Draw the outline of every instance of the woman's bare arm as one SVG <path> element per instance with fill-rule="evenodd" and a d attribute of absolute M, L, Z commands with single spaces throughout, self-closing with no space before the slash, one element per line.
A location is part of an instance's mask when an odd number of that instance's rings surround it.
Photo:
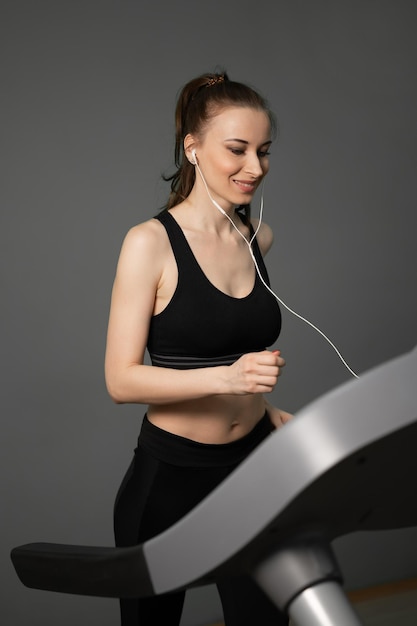
<path fill-rule="evenodd" d="M 272 405 L 265 399 L 265 406 L 269 416 L 272 422 L 277 429 L 279 428 L 292 419 L 293 415 L 287 412 Z"/>
<path fill-rule="evenodd" d="M 268 393 L 275 387 L 280 369 L 285 363 L 280 355 L 267 351 L 245 355 L 231 366 L 184 370 L 161 368 L 143 364 L 150 321 L 153 314 L 156 298 L 164 296 L 164 273 L 171 251 L 168 240 L 157 222 L 153 220 L 132 228 L 125 238 L 120 255 L 112 293 L 105 361 L 105 374 L 108 391 L 113 400 L 118 403 L 164 404 L 196 399 L 219 394 L 242 395 L 252 393 Z"/>

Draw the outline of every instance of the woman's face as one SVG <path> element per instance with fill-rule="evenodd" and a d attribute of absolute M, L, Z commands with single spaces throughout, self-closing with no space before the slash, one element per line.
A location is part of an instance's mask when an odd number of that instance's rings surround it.
<path fill-rule="evenodd" d="M 252 198 L 263 177 L 267 174 L 269 167 L 269 149 L 271 142 L 271 128 L 268 116 L 266 112 L 246 107 L 228 107 L 213 117 L 205 130 L 204 135 L 195 147 L 197 161 L 213 198 L 222 204 L 224 209 L 234 206 L 248 204 Z"/>

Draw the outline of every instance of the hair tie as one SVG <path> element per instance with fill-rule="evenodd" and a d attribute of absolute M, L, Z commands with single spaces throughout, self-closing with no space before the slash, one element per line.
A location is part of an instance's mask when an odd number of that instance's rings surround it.
<path fill-rule="evenodd" d="M 212 87 L 212 86 L 217 84 L 222 83 L 225 81 L 224 75 L 216 75 L 212 77 L 211 77 L 205 85 L 207 87 Z"/>

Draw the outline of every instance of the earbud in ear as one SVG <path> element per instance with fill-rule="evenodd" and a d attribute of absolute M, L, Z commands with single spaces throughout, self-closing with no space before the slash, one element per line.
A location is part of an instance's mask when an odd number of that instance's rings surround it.
<path fill-rule="evenodd" d="M 194 165 L 198 165 L 197 164 L 196 150 L 194 148 L 191 152 L 192 156 L 192 160 L 190 160 L 190 163 Z"/>

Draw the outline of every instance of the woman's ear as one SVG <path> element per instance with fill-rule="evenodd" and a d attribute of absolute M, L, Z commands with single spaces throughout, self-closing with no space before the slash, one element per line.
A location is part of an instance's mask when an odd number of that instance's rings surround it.
<path fill-rule="evenodd" d="M 187 158 L 192 165 L 197 165 L 196 152 L 196 142 L 193 135 L 187 134 L 184 140 L 184 152 Z"/>

